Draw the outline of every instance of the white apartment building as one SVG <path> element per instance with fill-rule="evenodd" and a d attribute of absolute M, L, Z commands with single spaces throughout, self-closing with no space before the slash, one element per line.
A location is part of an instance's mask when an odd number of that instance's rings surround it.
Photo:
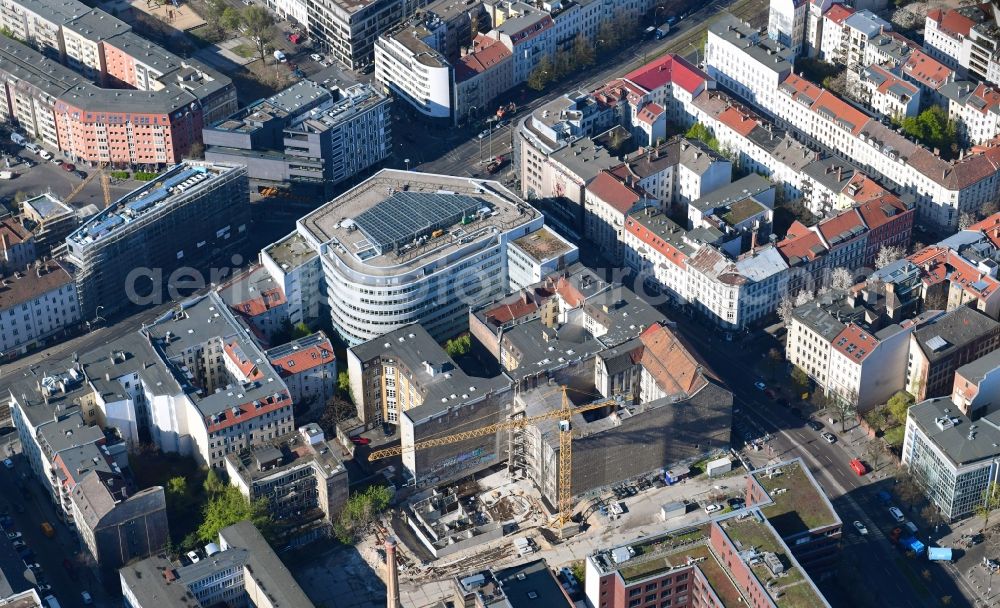
<path fill-rule="evenodd" d="M 404 99 L 419 112 L 427 117 L 446 119 L 452 117 L 454 109 L 453 89 L 454 85 L 454 70 L 445 57 L 424 40 L 432 35 L 425 27 L 403 24 L 380 36 L 374 44 L 375 76 L 385 89 Z"/>
<path fill-rule="evenodd" d="M 310 17 L 309 2 L 306 0 L 265 0 L 266 6 L 277 14 L 280 18 L 292 21 L 302 27 L 308 29 L 310 24 Z"/>
<path fill-rule="evenodd" d="M 2 278 L 3 285 L 0 289 L 0 352 L 11 354 L 26 352 L 28 348 L 41 344 L 78 325 L 84 320 L 78 303 L 76 286 L 71 276 L 56 261 L 34 262 L 26 269 L 13 272 Z"/>
<path fill-rule="evenodd" d="M 306 323 L 319 319 L 321 306 L 323 300 L 320 287 L 323 275 L 323 271 L 318 254 L 297 231 L 262 249 L 260 253 L 260 262 L 263 267 L 280 288 L 287 303 L 288 320 L 293 324 Z"/>
<path fill-rule="evenodd" d="M 318 255 L 323 274 L 319 292 L 308 297 L 322 297 L 330 310 L 333 326 L 343 340 L 353 346 L 404 325 L 420 322 L 437 340 L 450 337 L 465 329 L 468 306 L 506 292 L 508 285 L 508 243 L 535 231 L 544 224 L 541 214 L 496 182 L 388 170 L 384 170 L 299 220 L 297 232 Z"/>
<path fill-rule="evenodd" d="M 750 27 L 728 13 L 710 23 L 705 50 L 705 65 L 708 76 L 716 80 L 719 85 L 729 90 L 772 115 L 777 104 L 776 97 L 779 85 L 792 71 L 795 54 L 791 49 L 775 41 L 763 37 L 760 31 Z"/>
<path fill-rule="evenodd" d="M 809 0 L 770 0 L 767 31 L 768 37 L 792 49 L 795 54 L 802 53 L 806 34 L 807 9 L 810 4 Z"/>
<path fill-rule="evenodd" d="M 972 145 L 984 144 L 996 138 L 1000 133 L 1000 91 L 985 83 L 976 84 L 966 81 L 955 81 L 942 87 L 941 92 L 948 100 L 948 117 L 956 121 L 960 135 L 967 144 Z"/>
<path fill-rule="evenodd" d="M 753 99 L 767 112 L 832 153 L 847 158 L 916 199 L 918 216 L 924 221 L 944 227 L 956 227 L 960 214 L 974 211 L 1000 193 L 1000 181 L 997 170 L 1000 166 L 1000 150 L 991 149 L 950 162 L 908 139 L 828 92 L 793 74 L 786 75 L 774 93 L 769 89 L 774 75 L 770 65 L 761 65 L 753 59 L 761 52 L 756 48 L 722 43 L 714 31 L 727 32 L 726 20 L 719 20 L 710 27 L 709 44 L 714 50 L 707 58 L 719 64 L 708 68 L 730 83 L 746 98 Z M 747 56 L 733 59 L 725 56 L 734 53 Z M 759 75 L 746 73 L 755 65 Z"/>
<path fill-rule="evenodd" d="M 403 21 L 426 3 L 421 0 L 317 0 L 307 4 L 309 34 L 320 43 L 325 52 L 350 69 L 360 70 L 374 63 L 375 44 L 380 35 Z"/>
<path fill-rule="evenodd" d="M 893 118 L 909 117 L 916 116 L 920 109 L 920 89 L 916 86 L 897 76 L 884 67 L 877 65 L 870 65 L 861 71 L 859 80 L 862 96 L 870 108 L 882 116 Z"/>
<path fill-rule="evenodd" d="M 562 269 L 579 260 L 579 248 L 567 240 L 548 226 L 544 227 L 511 242 L 508 248 L 508 261 L 509 291 L 517 291 L 539 283 L 547 276 Z"/>

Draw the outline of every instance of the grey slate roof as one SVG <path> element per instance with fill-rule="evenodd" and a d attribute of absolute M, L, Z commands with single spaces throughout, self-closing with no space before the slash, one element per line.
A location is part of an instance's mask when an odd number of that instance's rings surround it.
<path fill-rule="evenodd" d="M 914 332 L 914 336 L 919 346 L 928 360 L 932 362 L 949 356 L 954 352 L 995 329 L 1000 325 L 997 321 L 967 306 L 961 306 L 947 313 L 941 317 Z"/>

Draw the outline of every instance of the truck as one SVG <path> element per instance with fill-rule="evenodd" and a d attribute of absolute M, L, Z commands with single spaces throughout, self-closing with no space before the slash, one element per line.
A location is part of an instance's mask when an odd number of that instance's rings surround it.
<path fill-rule="evenodd" d="M 864 462 L 859 459 L 855 458 L 850 461 L 850 466 L 855 473 L 859 476 L 864 476 L 867 472 L 867 467 Z"/>
<path fill-rule="evenodd" d="M 912 551 L 918 556 L 923 554 L 925 549 L 924 543 L 912 536 L 908 536 L 900 539 L 900 547 L 906 550 Z"/>
<path fill-rule="evenodd" d="M 52 525 L 48 522 L 43 522 L 40 527 L 44 535 L 49 538 L 53 538 L 55 534 L 55 530 Z"/>
<path fill-rule="evenodd" d="M 498 172 L 506 163 L 506 158 L 501 155 L 494 158 L 487 166 L 487 172 L 492 175 Z"/>
<path fill-rule="evenodd" d="M 654 38 L 657 40 L 661 40 L 666 37 L 669 33 L 671 29 L 671 23 L 667 22 L 655 28 L 654 33 Z"/>

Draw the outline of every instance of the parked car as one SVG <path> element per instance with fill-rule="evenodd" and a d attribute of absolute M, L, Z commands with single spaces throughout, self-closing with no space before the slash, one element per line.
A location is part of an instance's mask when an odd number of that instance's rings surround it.
<path fill-rule="evenodd" d="M 723 506 L 719 504 L 710 504 L 705 507 L 705 512 L 709 514 L 717 512 L 723 510 Z"/>
<path fill-rule="evenodd" d="M 251 6 L 254 4 L 252 0 L 242 0 L 243 4 L 246 6 Z"/>
<path fill-rule="evenodd" d="M 4 466 L 9 470 L 10 470 L 14 469 L 14 465 L 13 461 L 9 458 L 5 458 L 3 462 Z"/>
<path fill-rule="evenodd" d="M 763 381 L 757 380 L 754 385 L 757 389 L 761 391 L 765 391 L 767 388 L 766 384 Z"/>
<path fill-rule="evenodd" d="M 71 163 L 65 162 L 66 161 L 62 161 L 59 163 L 61 168 L 68 172 L 72 172 L 76 170 L 76 166 Z"/>
<path fill-rule="evenodd" d="M 819 431 L 824 428 L 822 423 L 812 419 L 806 421 L 806 426 L 815 431 Z"/>
<path fill-rule="evenodd" d="M 358 436 L 351 436 L 350 439 L 352 442 L 358 445 L 368 445 L 372 442 L 369 438 Z"/>
<path fill-rule="evenodd" d="M 837 439 L 836 436 L 829 432 L 825 432 L 820 435 L 828 442 L 826 443 L 832 444 L 836 443 Z"/>
<path fill-rule="evenodd" d="M 81 592 L 81 597 L 83 604 L 88 605 L 94 604 L 91 595 L 86 591 Z"/>
<path fill-rule="evenodd" d="M 22 538 L 22 534 L 19 532 L 9 532 L 6 537 L 10 540 L 17 540 Z"/>
<path fill-rule="evenodd" d="M 200 557 L 198 555 L 195 551 L 189 551 L 186 555 L 186 557 L 193 563 L 191 564 L 197 563 L 200 561 Z"/>
<path fill-rule="evenodd" d="M 73 172 L 81 179 L 86 179 L 88 175 L 87 173 L 81 170 L 77 170 Z"/>
<path fill-rule="evenodd" d="M 41 149 L 38 153 L 39 156 L 45 160 L 51 160 L 53 159 L 53 155 L 49 152 L 47 150 Z"/>
<path fill-rule="evenodd" d="M 868 531 L 867 527 L 860 521 L 854 521 L 853 524 L 856 530 L 862 535 L 867 535 Z"/>
<path fill-rule="evenodd" d="M 13 542 L 13 547 L 17 550 L 27 547 L 27 544 L 22 540 L 18 539 Z"/>
<path fill-rule="evenodd" d="M 899 508 L 893 506 L 888 509 L 890 514 L 897 523 L 902 523 L 905 519 L 905 518 L 902 512 Z"/>
<path fill-rule="evenodd" d="M 490 129 L 486 129 L 484 130 L 477 135 L 478 139 L 483 139 L 488 136 L 490 135 L 491 131 Z"/>
<path fill-rule="evenodd" d="M 314 53 L 310 55 L 311 59 L 316 62 L 322 62 L 323 60 L 323 56 L 319 54 Z"/>

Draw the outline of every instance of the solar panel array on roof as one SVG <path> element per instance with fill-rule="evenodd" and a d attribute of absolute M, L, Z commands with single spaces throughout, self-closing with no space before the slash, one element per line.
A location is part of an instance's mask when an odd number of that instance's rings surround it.
<path fill-rule="evenodd" d="M 464 218 L 473 218 L 482 207 L 489 208 L 486 200 L 475 197 L 443 192 L 434 193 L 418 192 L 397 192 L 354 218 L 354 222 L 380 254 L 393 250 L 426 233 L 452 225 Z"/>

